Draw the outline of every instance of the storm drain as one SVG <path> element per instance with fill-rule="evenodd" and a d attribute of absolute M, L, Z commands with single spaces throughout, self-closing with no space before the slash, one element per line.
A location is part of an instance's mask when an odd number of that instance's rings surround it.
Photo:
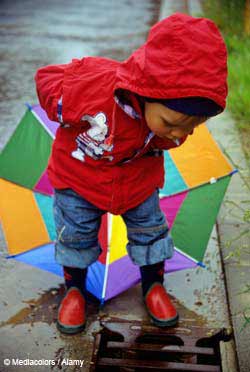
<path fill-rule="evenodd" d="M 148 370 L 153 371 L 202 371 L 206 372 L 221 371 L 220 341 L 227 341 L 231 338 L 224 329 L 215 331 L 207 328 L 197 327 L 192 326 L 187 328 L 160 328 L 135 322 L 119 321 L 102 322 L 103 327 L 102 331 L 95 336 L 95 345 L 90 371 L 120 371 L 127 372 Z"/>

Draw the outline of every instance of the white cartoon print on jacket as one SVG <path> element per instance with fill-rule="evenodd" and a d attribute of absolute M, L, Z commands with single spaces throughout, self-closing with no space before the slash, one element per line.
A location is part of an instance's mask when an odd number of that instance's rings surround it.
<path fill-rule="evenodd" d="M 85 161 L 85 155 L 89 156 L 96 160 L 102 157 L 104 151 L 112 151 L 113 145 L 109 145 L 104 142 L 107 136 L 108 132 L 107 120 L 106 115 L 102 112 L 100 112 L 94 116 L 88 115 L 83 115 L 82 120 L 88 121 L 91 126 L 88 130 L 84 132 L 79 134 L 76 139 L 77 149 L 71 153 L 72 157 L 73 157 L 81 161 Z M 108 158 L 112 161 L 112 156 Z"/>

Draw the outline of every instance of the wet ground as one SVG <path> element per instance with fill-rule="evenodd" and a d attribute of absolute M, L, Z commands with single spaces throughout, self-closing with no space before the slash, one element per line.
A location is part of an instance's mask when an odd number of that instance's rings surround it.
<path fill-rule="evenodd" d="M 25 109 L 24 102 L 37 102 L 33 78 L 38 67 L 49 64 L 65 63 L 70 62 L 72 58 L 81 58 L 87 55 L 99 55 L 120 60 L 126 59 L 132 50 L 136 49 L 145 39 L 150 24 L 156 20 L 159 1 L 111 0 L 74 0 L 70 1 L 48 0 L 39 1 L 35 0 L 1 0 L 0 5 L 0 110 L 1 114 L 0 129 L 0 146 L 1 148 L 13 130 Z"/>
<path fill-rule="evenodd" d="M 150 25 L 158 19 L 159 1 L 111 0 L 93 1 L 89 0 L 55 1 L 35 1 L 0 1 L 0 51 L 1 55 L 0 76 L 0 148 L 4 145 L 25 111 L 24 102 L 37 103 L 33 79 L 36 69 L 42 65 L 69 62 L 73 58 L 80 58 L 86 55 L 100 55 L 121 60 L 127 58 L 132 51 L 144 42 Z M 89 371 L 94 333 L 100 329 L 100 319 L 112 317 L 135 320 L 149 321 L 143 306 L 139 286 L 132 288 L 106 304 L 100 312 L 96 304 L 88 304 L 88 323 L 86 329 L 82 334 L 71 337 L 60 335 L 55 326 L 57 307 L 63 291 L 61 279 L 53 275 L 12 260 L 5 260 L 6 251 L 2 239 L 0 262 L 0 345 L 0 371 L 10 371 L 18 368 L 18 371 L 79 371 L 78 367 L 61 364 L 64 358 L 83 361 L 83 370 Z M 228 314 L 223 276 L 215 229 L 208 247 L 205 259 L 206 269 L 187 270 L 166 276 L 166 284 L 181 314 L 180 326 L 185 327 L 192 322 L 212 328 L 228 327 Z M 35 367 L 3 365 L 3 358 L 26 358 L 56 361 L 56 365 Z"/>

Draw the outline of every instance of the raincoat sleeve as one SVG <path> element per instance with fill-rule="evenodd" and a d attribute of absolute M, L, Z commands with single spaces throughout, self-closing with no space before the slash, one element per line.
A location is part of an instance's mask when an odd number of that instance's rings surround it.
<path fill-rule="evenodd" d="M 62 96 L 63 88 L 64 73 L 66 65 L 50 65 L 41 68 L 36 72 L 35 78 L 37 94 L 41 106 L 46 112 L 50 120 L 60 122 L 58 115 L 58 105 L 60 100 Z"/>
<path fill-rule="evenodd" d="M 72 87 L 75 81 L 74 70 L 76 63 L 82 63 L 78 60 L 72 60 L 72 62 L 67 64 L 53 65 L 48 65 L 37 70 L 35 77 L 36 87 L 37 93 L 41 107 L 45 110 L 50 120 L 58 122 L 61 124 L 65 124 L 76 125 L 80 123 L 79 115 L 76 115 L 76 97 L 71 98 L 72 94 Z"/>
<path fill-rule="evenodd" d="M 178 147 L 184 143 L 187 138 L 187 136 L 184 137 L 179 140 L 179 144 L 178 144 L 171 140 L 165 139 L 159 138 L 161 137 L 154 136 L 154 137 L 151 142 L 151 148 L 153 149 L 168 150 L 172 148 Z"/>

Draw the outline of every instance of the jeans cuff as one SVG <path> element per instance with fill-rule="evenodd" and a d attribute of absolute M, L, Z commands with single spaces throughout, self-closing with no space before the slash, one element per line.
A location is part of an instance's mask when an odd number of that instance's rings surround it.
<path fill-rule="evenodd" d="M 68 248 L 65 246 L 60 242 L 56 242 L 55 247 L 55 259 L 58 264 L 65 266 L 81 268 L 83 269 L 88 267 L 89 266 L 97 260 L 102 251 L 100 245 L 87 249 L 82 249 Z"/>
<path fill-rule="evenodd" d="M 133 263 L 140 266 L 149 265 L 154 264 L 163 260 L 172 258 L 174 253 L 174 246 L 173 241 L 170 235 L 155 242 L 151 245 L 134 245 L 128 242 L 127 249 L 128 253 Z"/>

